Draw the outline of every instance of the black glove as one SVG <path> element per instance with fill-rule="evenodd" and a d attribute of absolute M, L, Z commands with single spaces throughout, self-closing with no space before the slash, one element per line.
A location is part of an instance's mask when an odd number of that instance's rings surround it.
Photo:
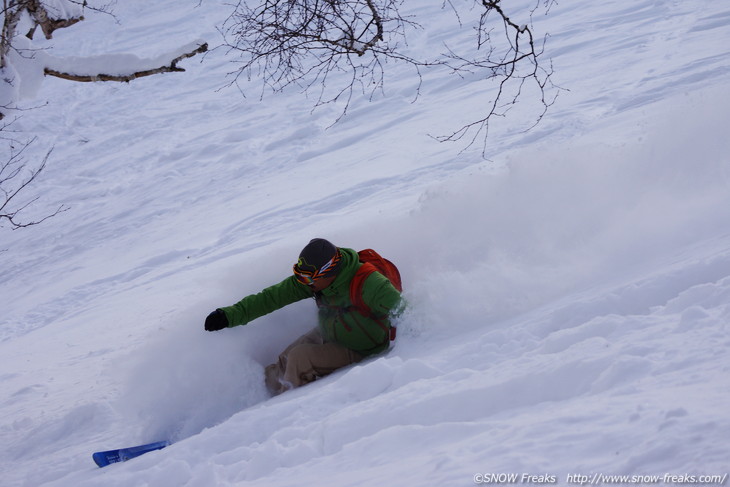
<path fill-rule="evenodd" d="M 221 309 L 217 309 L 208 315 L 205 321 L 205 330 L 210 331 L 217 331 L 228 327 L 228 321 L 226 315 Z"/>

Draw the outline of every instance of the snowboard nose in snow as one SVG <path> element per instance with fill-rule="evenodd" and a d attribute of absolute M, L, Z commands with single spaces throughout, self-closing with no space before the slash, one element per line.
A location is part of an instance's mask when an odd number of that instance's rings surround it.
<path fill-rule="evenodd" d="M 152 451 L 158 450 L 170 445 L 169 441 L 160 441 L 132 447 L 99 452 L 93 453 L 93 459 L 99 467 L 104 467 L 114 463 L 123 462 Z"/>

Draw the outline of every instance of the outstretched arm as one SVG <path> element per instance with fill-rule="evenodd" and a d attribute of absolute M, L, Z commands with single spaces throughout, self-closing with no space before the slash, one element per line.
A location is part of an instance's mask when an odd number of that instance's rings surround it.
<path fill-rule="evenodd" d="M 298 282 L 294 276 L 290 276 L 279 283 L 266 288 L 260 292 L 245 297 L 237 303 L 231 306 L 219 308 L 208 316 L 205 327 L 206 330 L 213 331 L 228 327 L 244 325 L 260 317 L 293 303 L 313 296 L 313 292 L 305 285 Z"/>

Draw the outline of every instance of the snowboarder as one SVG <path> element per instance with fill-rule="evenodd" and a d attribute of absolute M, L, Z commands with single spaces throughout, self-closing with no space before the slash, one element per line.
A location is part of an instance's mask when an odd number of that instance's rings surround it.
<path fill-rule="evenodd" d="M 389 273 L 376 265 L 377 272 L 361 261 L 363 255 L 350 248 L 339 248 L 323 238 L 315 238 L 304 247 L 293 269 L 293 275 L 257 294 L 249 295 L 232 306 L 219 308 L 209 314 L 205 321 L 205 330 L 212 331 L 245 324 L 257 318 L 305 298 L 314 298 L 317 304 L 319 326 L 294 341 L 279 356 L 277 362 L 265 368 L 265 381 L 270 391 L 275 395 L 311 382 L 336 370 L 388 349 L 392 330 L 391 319 L 402 307 L 400 276 L 394 266 L 372 251 L 367 250 L 396 270 Z M 383 273 L 390 274 L 390 281 Z"/>

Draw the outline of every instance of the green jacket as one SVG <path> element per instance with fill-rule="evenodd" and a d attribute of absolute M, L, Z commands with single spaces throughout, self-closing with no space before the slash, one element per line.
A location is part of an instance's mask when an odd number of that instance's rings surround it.
<path fill-rule="evenodd" d="M 318 308 L 319 326 L 325 341 L 337 343 L 366 356 L 382 352 L 389 347 L 389 330 L 391 326 L 390 318 L 400 310 L 402 301 L 400 292 L 393 286 L 387 278 L 378 272 L 373 273 L 365 280 L 362 291 L 363 301 L 371 308 L 372 316 L 365 316 L 355 309 L 351 309 L 350 284 L 358 268 L 362 265 L 355 250 L 345 248 L 341 248 L 343 260 L 342 267 L 333 283 L 317 295 L 307 286 L 298 282 L 293 275 L 274 285 L 267 288 L 256 294 L 247 296 L 232 306 L 221 308 L 226 315 L 230 327 L 246 324 L 255 319 L 295 302 L 308 298 L 315 298 Z"/>

